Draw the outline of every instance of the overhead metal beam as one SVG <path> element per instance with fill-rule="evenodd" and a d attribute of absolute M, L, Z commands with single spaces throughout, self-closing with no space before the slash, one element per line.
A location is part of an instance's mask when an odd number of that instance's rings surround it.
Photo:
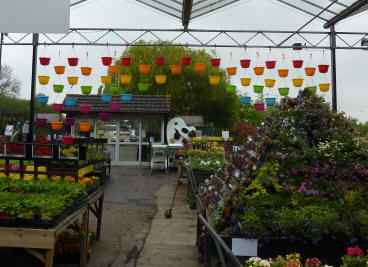
<path fill-rule="evenodd" d="M 324 28 L 329 28 L 339 22 L 354 14 L 357 11 L 365 6 L 368 6 L 368 0 L 358 0 L 353 4 L 328 21 L 324 24 Z"/>
<path fill-rule="evenodd" d="M 193 0 L 184 0 L 183 2 L 182 19 L 182 25 L 183 25 L 185 32 L 188 28 L 191 16 L 193 4 Z"/>

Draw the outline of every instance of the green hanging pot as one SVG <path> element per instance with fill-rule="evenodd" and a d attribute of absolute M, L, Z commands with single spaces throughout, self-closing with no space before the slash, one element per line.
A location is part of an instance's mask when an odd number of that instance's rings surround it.
<path fill-rule="evenodd" d="M 254 92 L 257 93 L 262 93 L 264 89 L 264 86 L 262 85 L 253 85 Z"/>

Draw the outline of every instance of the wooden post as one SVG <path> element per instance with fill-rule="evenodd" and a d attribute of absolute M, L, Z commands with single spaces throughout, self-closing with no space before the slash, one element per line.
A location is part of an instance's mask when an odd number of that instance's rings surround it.
<path fill-rule="evenodd" d="M 82 226 L 82 231 L 81 248 L 80 265 L 81 267 L 85 267 L 88 253 L 88 232 L 89 214 L 88 209 L 83 213 Z"/>
<path fill-rule="evenodd" d="M 53 265 L 54 249 L 46 249 L 45 262 L 45 267 L 52 267 Z"/>
<path fill-rule="evenodd" d="M 99 207 L 98 211 L 97 226 L 96 237 L 96 241 L 99 241 L 100 239 L 101 232 L 102 218 L 103 208 L 104 194 L 100 197 L 99 202 Z"/>

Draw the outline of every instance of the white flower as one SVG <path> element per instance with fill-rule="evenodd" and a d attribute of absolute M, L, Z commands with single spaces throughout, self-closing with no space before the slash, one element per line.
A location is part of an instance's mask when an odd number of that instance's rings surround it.
<path fill-rule="evenodd" d="M 205 179 L 205 184 L 208 185 L 209 185 L 210 182 L 209 179 Z M 211 177 L 212 179 L 212 174 Z"/>
<path fill-rule="evenodd" d="M 257 263 L 261 261 L 261 259 L 257 257 L 252 257 L 247 261 Z"/>
<path fill-rule="evenodd" d="M 261 260 L 259 264 L 261 265 L 259 266 L 270 266 L 270 262 L 266 260 Z"/>
<path fill-rule="evenodd" d="M 220 161 L 218 159 L 216 162 L 217 165 L 220 165 Z"/>
<path fill-rule="evenodd" d="M 254 170 L 256 170 L 257 168 L 254 164 L 252 168 Z"/>
<path fill-rule="evenodd" d="M 234 174 L 237 179 L 240 175 L 240 174 L 239 170 L 236 170 Z"/>
<path fill-rule="evenodd" d="M 208 189 L 210 191 L 214 188 L 211 186 L 209 186 Z"/>

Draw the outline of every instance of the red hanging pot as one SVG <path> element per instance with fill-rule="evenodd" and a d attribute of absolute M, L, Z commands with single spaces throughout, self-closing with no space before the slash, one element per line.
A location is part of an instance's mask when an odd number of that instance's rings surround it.
<path fill-rule="evenodd" d="M 211 58 L 211 63 L 212 67 L 219 67 L 221 62 L 221 58 Z"/>
<path fill-rule="evenodd" d="M 51 58 L 45 57 L 39 57 L 40 64 L 44 66 L 46 66 L 50 64 L 50 62 Z"/>
<path fill-rule="evenodd" d="M 102 60 L 102 64 L 105 66 L 110 66 L 112 63 L 112 57 L 103 57 L 101 58 Z"/>
<path fill-rule="evenodd" d="M 274 69 L 276 66 L 276 61 L 266 61 L 265 64 L 266 64 L 266 68 L 269 69 Z"/>
<path fill-rule="evenodd" d="M 318 65 L 319 72 L 322 73 L 327 73 L 329 69 L 329 65 L 325 64 L 320 64 L 322 65 Z"/>
<path fill-rule="evenodd" d="M 157 66 L 163 66 L 165 63 L 166 58 L 160 57 L 156 57 L 155 60 Z"/>
<path fill-rule="evenodd" d="M 73 57 L 74 58 L 69 58 L 67 59 L 68 61 L 69 66 L 77 66 L 79 61 L 79 58 Z"/>
<path fill-rule="evenodd" d="M 128 67 L 131 65 L 132 58 L 130 57 L 122 57 L 121 60 L 122 65 Z"/>
<path fill-rule="evenodd" d="M 37 118 L 36 121 L 36 125 L 39 126 L 45 126 L 47 122 L 47 119 L 45 118 Z"/>
<path fill-rule="evenodd" d="M 293 67 L 296 68 L 302 68 L 303 64 L 303 60 L 294 60 L 292 61 L 293 63 Z"/>
<path fill-rule="evenodd" d="M 120 102 L 110 102 L 110 106 L 111 110 L 115 111 L 120 110 Z"/>
<path fill-rule="evenodd" d="M 108 121 L 110 118 L 110 114 L 108 113 L 100 113 L 99 116 L 101 121 Z M 120 102 L 119 104 L 119 110 L 120 108 Z"/>
<path fill-rule="evenodd" d="M 64 144 L 73 144 L 74 142 L 74 137 L 68 136 L 64 136 L 62 137 Z"/>
<path fill-rule="evenodd" d="M 80 108 L 81 113 L 86 114 L 90 112 L 91 110 L 92 105 L 90 104 L 82 104 L 81 103 Z"/>
<path fill-rule="evenodd" d="M 183 66 L 187 66 L 191 65 L 192 59 L 191 57 L 182 57 L 181 60 L 182 60 L 182 64 Z"/>
<path fill-rule="evenodd" d="M 249 59 L 241 59 L 240 62 L 242 68 L 249 68 L 250 66 L 251 60 Z"/>

